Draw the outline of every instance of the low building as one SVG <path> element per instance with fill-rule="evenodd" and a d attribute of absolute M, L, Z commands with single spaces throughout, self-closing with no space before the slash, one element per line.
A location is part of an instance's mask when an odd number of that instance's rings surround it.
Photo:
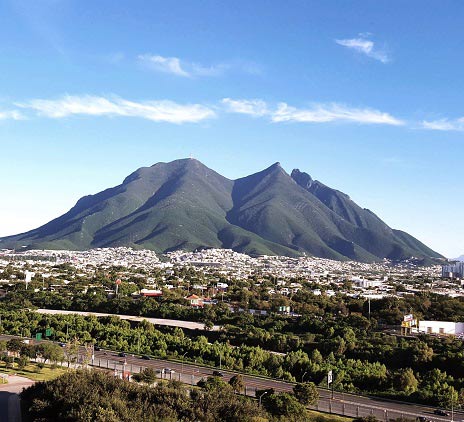
<path fill-rule="evenodd" d="M 163 295 L 162 291 L 160 290 L 142 289 L 141 288 L 140 294 L 141 296 L 148 297 L 158 297 Z"/>
<path fill-rule="evenodd" d="M 190 303 L 190 306 L 195 307 L 203 307 L 204 305 L 204 299 L 194 294 L 191 295 L 186 298 Z"/>
<path fill-rule="evenodd" d="M 450 335 L 458 336 L 464 333 L 464 322 L 436 321 L 421 321 L 420 319 L 418 329 L 419 333 L 433 334 Z"/>

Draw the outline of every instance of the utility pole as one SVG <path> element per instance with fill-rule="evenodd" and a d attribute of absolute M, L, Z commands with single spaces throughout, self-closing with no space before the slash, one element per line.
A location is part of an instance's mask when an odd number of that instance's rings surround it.
<path fill-rule="evenodd" d="M 181 370 L 181 377 L 183 374 L 184 364 L 184 360 L 185 356 L 188 352 L 186 352 L 182 355 Z"/>
<path fill-rule="evenodd" d="M 259 397 L 259 407 L 261 407 L 261 405 L 262 397 L 267 394 L 268 394 L 268 391 L 266 391 L 262 393 Z"/>
<path fill-rule="evenodd" d="M 301 380 L 301 383 L 303 383 L 305 375 L 307 374 L 307 370 L 305 373 L 304 371 L 304 375 L 303 373 Z"/>

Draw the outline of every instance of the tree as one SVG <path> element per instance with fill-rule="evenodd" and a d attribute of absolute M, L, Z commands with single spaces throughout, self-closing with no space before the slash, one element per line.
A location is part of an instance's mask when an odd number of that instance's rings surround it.
<path fill-rule="evenodd" d="M 322 355 L 318 349 L 314 349 L 312 353 L 311 354 L 310 361 L 317 364 L 321 364 L 323 361 L 323 359 Z"/>
<path fill-rule="evenodd" d="M 77 360 L 79 348 L 79 342 L 77 338 L 74 338 L 71 342 L 67 343 L 66 344 L 64 350 L 64 355 L 67 362 L 68 368 L 70 367 L 70 364 L 76 362 Z"/>
<path fill-rule="evenodd" d="M 449 408 L 456 406 L 459 402 L 459 397 L 458 393 L 454 388 L 446 383 L 442 385 L 436 393 L 437 404 L 442 407 Z"/>
<path fill-rule="evenodd" d="M 244 383 L 242 375 L 238 374 L 230 378 L 229 383 L 235 392 L 241 393 L 244 389 Z"/>
<path fill-rule="evenodd" d="M 29 363 L 30 362 L 28 357 L 24 355 L 22 355 L 19 359 L 17 365 L 18 363 L 18 368 L 21 370 L 23 370 Z"/>
<path fill-rule="evenodd" d="M 14 353 L 15 355 L 19 354 L 19 353 L 24 345 L 24 343 L 19 339 L 13 338 L 6 343 L 6 347 L 8 351 Z"/>
<path fill-rule="evenodd" d="M 44 343 L 40 344 L 39 351 L 40 349 L 40 354 L 44 360 L 45 364 L 47 360 L 55 362 L 62 361 L 64 358 L 64 353 L 62 347 L 56 344 L 46 342 L 48 343 Z"/>
<path fill-rule="evenodd" d="M 298 383 L 294 386 L 293 391 L 295 396 L 300 403 L 304 405 L 316 404 L 319 399 L 319 393 L 316 386 L 313 382 L 308 382 L 304 383 Z"/>
<path fill-rule="evenodd" d="M 306 414 L 306 410 L 304 406 L 297 400 L 295 396 L 289 393 L 278 393 L 268 396 L 264 401 L 263 399 L 263 404 L 266 410 L 272 414 L 272 415 L 282 417 L 285 421 L 300 420 L 304 420 L 304 415 Z"/>
<path fill-rule="evenodd" d="M 405 393 L 410 394 L 416 391 L 418 386 L 418 381 L 413 372 L 411 368 L 406 368 L 398 371 L 394 379 L 394 386 L 396 390 L 407 392 Z"/>
<path fill-rule="evenodd" d="M 82 363 L 83 367 L 88 367 L 91 362 L 94 355 L 94 345 L 90 343 L 86 343 L 84 347 L 85 348 L 84 352 L 82 356 Z"/>
<path fill-rule="evenodd" d="M 212 321 L 208 319 L 209 320 L 205 320 L 204 325 L 204 329 L 207 331 L 211 331 L 213 329 L 214 325 Z"/>
<path fill-rule="evenodd" d="M 138 382 L 143 382 L 149 385 L 153 384 L 156 380 L 156 373 L 154 369 L 150 368 L 145 368 L 144 370 L 137 374 L 133 374 L 133 379 L 137 381 Z"/>
<path fill-rule="evenodd" d="M 9 352 L 13 353 L 13 361 L 12 363 L 14 367 L 14 357 L 18 355 L 22 348 L 24 344 L 20 339 L 13 338 L 7 342 L 6 347 Z"/>
<path fill-rule="evenodd" d="M 432 361 L 432 360 L 434 353 L 433 349 L 426 344 L 425 342 L 419 341 L 420 342 L 416 343 L 412 349 L 412 359 L 414 364 L 419 365 Z"/>

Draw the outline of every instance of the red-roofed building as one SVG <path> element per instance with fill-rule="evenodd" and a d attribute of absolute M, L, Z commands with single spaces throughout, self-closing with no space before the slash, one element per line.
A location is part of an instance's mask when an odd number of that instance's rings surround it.
<path fill-rule="evenodd" d="M 203 301 L 204 299 L 194 294 L 191 295 L 185 298 L 190 302 L 190 306 L 195 307 L 203 307 L 204 305 Z"/>

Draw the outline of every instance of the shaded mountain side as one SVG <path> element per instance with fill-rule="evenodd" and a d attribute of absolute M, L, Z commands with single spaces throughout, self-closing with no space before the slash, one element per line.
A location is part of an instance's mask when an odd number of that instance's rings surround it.
<path fill-rule="evenodd" d="M 369 210 L 360 207 L 347 195 L 342 192 L 331 188 L 316 180 L 314 180 L 307 174 L 296 169 L 292 171 L 291 176 L 295 181 L 298 184 L 318 198 L 321 202 L 345 220 L 357 227 L 364 228 L 388 234 L 392 234 L 392 229 L 373 213 Z"/>
<path fill-rule="evenodd" d="M 275 254 L 293 256 L 304 254 L 340 260 L 350 259 L 370 262 L 386 258 L 400 260 L 414 256 L 421 259 L 441 256 L 405 232 L 393 230 L 373 213 L 358 206 L 345 194 L 314 180 L 307 174 L 295 169 L 290 177 L 277 163 L 262 171 L 233 181 L 226 178 L 193 159 L 184 159 L 141 168 L 130 175 L 118 186 L 82 198 L 67 213 L 32 231 L 0 239 L 0 248 L 85 249 L 95 247 L 130 246 L 164 252 L 178 249 L 193 250 L 201 248 L 228 248 L 251 254 Z"/>
<path fill-rule="evenodd" d="M 360 245 L 376 256 L 382 256 L 391 259 L 397 259 L 397 256 L 409 257 L 416 256 L 419 251 L 421 256 L 425 256 L 435 258 L 441 258 L 443 257 L 407 233 L 397 230 L 392 229 L 376 215 L 368 209 L 362 208 L 358 205 L 347 195 L 342 192 L 331 188 L 316 180 L 314 180 L 307 174 L 296 169 L 292 171 L 291 177 L 302 187 L 315 196 L 326 206 L 346 221 L 350 223 L 356 228 L 354 232 L 343 232 L 344 236 L 353 239 L 354 242 Z"/>

